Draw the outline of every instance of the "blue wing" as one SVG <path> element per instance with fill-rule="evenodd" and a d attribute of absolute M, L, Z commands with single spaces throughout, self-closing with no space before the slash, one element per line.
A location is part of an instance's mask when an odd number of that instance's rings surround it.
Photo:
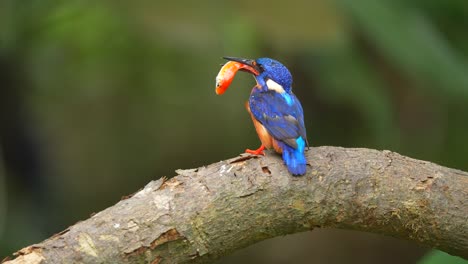
<path fill-rule="evenodd" d="M 307 142 L 306 131 L 304 124 L 303 111 L 301 104 L 297 98 L 293 93 L 285 93 L 281 94 L 274 91 L 264 91 L 254 93 L 250 96 L 249 101 L 250 109 L 253 115 L 267 130 L 275 139 L 281 141 L 295 149 L 299 148 L 296 140 L 300 137 Z"/>

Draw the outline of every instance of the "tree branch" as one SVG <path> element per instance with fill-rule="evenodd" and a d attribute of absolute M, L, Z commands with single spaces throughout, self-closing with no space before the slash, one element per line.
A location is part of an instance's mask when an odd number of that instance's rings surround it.
<path fill-rule="evenodd" d="M 16 253 L 19 257 L 5 263 L 182 263 L 201 263 L 217 259 L 243 247 L 268 238 L 325 227 L 359 230 L 387 235 L 413 241 L 423 245 L 440 249 L 468 259 L 468 173 L 443 167 L 429 162 L 412 159 L 393 152 L 364 149 L 348 149 L 336 147 L 319 147 L 310 149 L 307 154 L 310 165 L 304 177 L 294 177 L 289 174 L 278 155 L 269 152 L 266 157 L 242 156 L 196 169 L 176 171 L 180 175 L 168 180 L 161 179 L 150 183 L 132 196 L 40 243 L 25 248 Z"/>

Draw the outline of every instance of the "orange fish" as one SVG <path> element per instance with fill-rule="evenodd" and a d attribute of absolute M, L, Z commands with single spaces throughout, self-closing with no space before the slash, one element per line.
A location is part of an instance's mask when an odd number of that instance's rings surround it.
<path fill-rule="evenodd" d="M 230 85 L 237 71 L 241 70 L 249 72 L 251 72 L 258 75 L 258 71 L 249 65 L 234 61 L 230 61 L 223 65 L 223 66 L 216 77 L 216 89 L 215 91 L 217 95 L 222 95 L 227 89 Z"/>

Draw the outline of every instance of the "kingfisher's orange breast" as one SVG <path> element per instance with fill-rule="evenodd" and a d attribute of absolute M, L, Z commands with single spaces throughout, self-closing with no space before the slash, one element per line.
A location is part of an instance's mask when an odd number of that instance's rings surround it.
<path fill-rule="evenodd" d="M 252 113 L 251 113 L 249 105 L 247 100 L 245 105 L 247 110 L 251 116 L 253 123 L 259 138 L 263 145 L 268 149 L 272 149 L 272 148 L 277 152 L 281 154 L 282 150 L 278 144 L 277 140 L 276 140 L 271 136 L 267 130 L 260 122 L 256 120 Z"/>

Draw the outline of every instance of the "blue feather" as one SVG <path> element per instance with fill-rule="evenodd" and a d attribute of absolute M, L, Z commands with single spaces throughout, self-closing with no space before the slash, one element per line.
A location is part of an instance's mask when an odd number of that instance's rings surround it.
<path fill-rule="evenodd" d="M 295 139 L 299 148 L 295 149 L 285 143 L 282 147 L 283 151 L 282 157 L 287 167 L 289 172 L 294 175 L 302 175 L 306 173 L 306 166 L 307 162 L 304 154 L 305 146 L 306 145 L 305 140 L 301 137 Z"/>
<path fill-rule="evenodd" d="M 282 93 L 281 96 L 285 99 L 286 103 L 290 106 L 292 106 L 294 102 L 292 96 L 291 98 L 290 94 L 286 93 Z"/>

